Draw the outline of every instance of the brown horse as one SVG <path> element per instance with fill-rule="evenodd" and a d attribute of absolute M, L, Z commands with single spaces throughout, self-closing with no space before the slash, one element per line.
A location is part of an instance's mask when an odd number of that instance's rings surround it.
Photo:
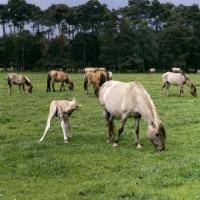
<path fill-rule="evenodd" d="M 88 88 L 91 83 L 93 83 L 93 81 L 94 73 L 92 72 L 88 72 L 84 74 L 84 88 L 87 95 L 88 93 Z"/>
<path fill-rule="evenodd" d="M 46 92 L 50 92 L 50 82 L 52 79 L 52 86 L 54 93 L 55 91 L 55 87 L 54 89 L 55 82 L 62 82 L 61 85 L 60 90 L 61 92 L 63 87 L 63 91 L 65 91 L 64 82 L 66 82 L 67 83 L 70 90 L 73 90 L 74 85 L 67 73 L 63 71 L 52 70 L 48 72 L 47 77 L 47 88 Z"/>
<path fill-rule="evenodd" d="M 26 75 L 20 74 L 11 73 L 7 75 L 7 80 L 9 87 L 9 94 L 12 94 L 11 89 L 11 88 L 13 84 L 16 85 L 20 86 L 18 88 L 18 93 L 19 93 L 21 89 L 21 85 L 24 93 L 25 91 L 25 84 L 27 85 L 27 89 L 29 93 L 32 93 L 32 90 L 33 86 L 28 78 L 29 77 L 24 76 Z"/>
<path fill-rule="evenodd" d="M 98 70 L 97 68 L 94 72 L 93 81 L 94 88 L 94 92 L 97 98 L 98 96 L 99 98 L 99 92 L 100 88 L 105 82 L 109 80 L 109 78 L 108 74 L 105 69 L 98 68 Z"/>

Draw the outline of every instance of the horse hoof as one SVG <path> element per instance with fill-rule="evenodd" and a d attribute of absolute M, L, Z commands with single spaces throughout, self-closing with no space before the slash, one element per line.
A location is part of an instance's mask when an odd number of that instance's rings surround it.
<path fill-rule="evenodd" d="M 107 144 L 111 143 L 111 140 L 108 139 L 106 142 Z"/>
<path fill-rule="evenodd" d="M 139 149 L 143 148 L 142 147 L 139 143 L 136 148 Z"/>
<path fill-rule="evenodd" d="M 119 144 L 115 143 L 114 142 L 113 147 L 118 147 L 118 145 Z"/>
<path fill-rule="evenodd" d="M 65 140 L 65 143 L 68 143 L 68 140 Z"/>

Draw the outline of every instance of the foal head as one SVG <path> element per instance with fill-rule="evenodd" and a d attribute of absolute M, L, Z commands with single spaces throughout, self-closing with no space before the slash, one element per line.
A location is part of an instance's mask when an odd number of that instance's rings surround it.
<path fill-rule="evenodd" d="M 72 101 L 68 101 L 68 107 L 66 108 L 65 109 L 63 113 L 68 115 L 69 117 L 77 107 L 81 107 L 82 105 L 77 102 L 79 101 L 76 101 L 75 96 Z"/>

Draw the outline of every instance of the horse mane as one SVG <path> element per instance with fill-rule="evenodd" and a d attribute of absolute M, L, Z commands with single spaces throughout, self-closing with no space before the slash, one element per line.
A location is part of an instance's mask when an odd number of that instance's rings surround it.
<path fill-rule="evenodd" d="M 31 81 L 28 79 L 29 78 L 24 75 L 25 79 L 25 84 L 29 86 L 31 85 Z"/>
<path fill-rule="evenodd" d="M 143 95 L 143 99 L 147 100 L 145 101 L 148 102 L 149 106 L 151 109 L 150 109 L 154 119 L 156 123 L 155 124 L 155 125 L 158 130 L 160 129 L 160 123 L 161 125 L 160 120 L 160 118 L 159 120 L 158 114 L 156 110 L 155 106 L 151 98 L 150 97 L 150 96 L 146 91 L 142 85 L 137 82 L 133 82 L 143 91 L 142 97 Z"/>

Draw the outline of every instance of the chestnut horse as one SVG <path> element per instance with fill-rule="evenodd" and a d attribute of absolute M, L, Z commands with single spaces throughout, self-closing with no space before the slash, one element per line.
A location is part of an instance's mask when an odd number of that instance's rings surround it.
<path fill-rule="evenodd" d="M 184 92 L 183 88 L 184 84 L 186 84 L 190 90 L 190 93 L 195 97 L 197 96 L 196 89 L 196 88 L 189 78 L 189 77 L 184 74 L 185 73 L 180 73 L 166 72 L 166 73 L 162 75 L 162 84 L 160 92 L 160 96 L 162 95 L 162 91 L 165 86 L 166 86 L 167 96 L 170 96 L 169 91 L 170 84 L 175 85 L 180 85 L 179 94 L 178 92 L 178 97 L 180 97 L 182 93 L 182 97 L 184 96 Z"/>
<path fill-rule="evenodd" d="M 51 88 L 50 90 L 50 82 L 52 79 L 52 86 L 54 93 L 55 91 L 55 87 L 54 89 L 55 82 L 62 82 L 61 85 L 60 90 L 61 92 L 63 87 L 63 91 L 65 91 L 64 82 L 67 83 L 70 90 L 73 90 L 74 85 L 67 73 L 63 71 L 52 70 L 48 72 L 47 77 L 47 88 L 46 92 L 50 92 Z"/>
<path fill-rule="evenodd" d="M 94 92 L 97 98 L 98 96 L 99 98 L 99 90 L 102 85 L 107 81 L 109 80 L 109 78 L 108 74 L 105 69 L 98 68 L 98 70 L 97 68 L 94 72 L 93 79 Z"/>
<path fill-rule="evenodd" d="M 135 134 L 136 132 L 135 143 L 137 148 L 141 148 L 139 141 L 139 123 L 142 116 L 147 126 L 147 136 L 152 143 L 157 149 L 159 151 L 166 149 L 164 144 L 166 136 L 164 128 L 161 121 L 158 117 L 155 107 L 149 95 L 145 90 L 138 82 L 134 82 L 125 83 L 111 80 L 104 83 L 101 87 L 99 93 L 99 100 L 103 111 L 103 115 L 106 120 L 106 125 L 108 137 L 107 138 L 107 143 L 111 142 L 112 133 L 114 132 L 114 125 L 113 120 L 115 117 L 120 119 L 120 126 L 118 130 L 118 135 L 115 139 L 113 147 L 118 147 L 118 141 L 120 136 L 123 131 L 125 123 L 128 118 L 135 118 Z"/>
<path fill-rule="evenodd" d="M 32 93 L 32 90 L 33 86 L 28 78 L 27 76 L 26 78 L 26 76 L 22 74 L 11 73 L 7 75 L 7 80 L 9 87 L 9 94 L 12 94 L 11 89 L 12 85 L 15 84 L 13 85 L 18 85 L 18 93 L 19 93 L 21 89 L 21 85 L 24 93 L 25 91 L 25 84 L 27 85 L 27 89 L 29 93 Z"/>

